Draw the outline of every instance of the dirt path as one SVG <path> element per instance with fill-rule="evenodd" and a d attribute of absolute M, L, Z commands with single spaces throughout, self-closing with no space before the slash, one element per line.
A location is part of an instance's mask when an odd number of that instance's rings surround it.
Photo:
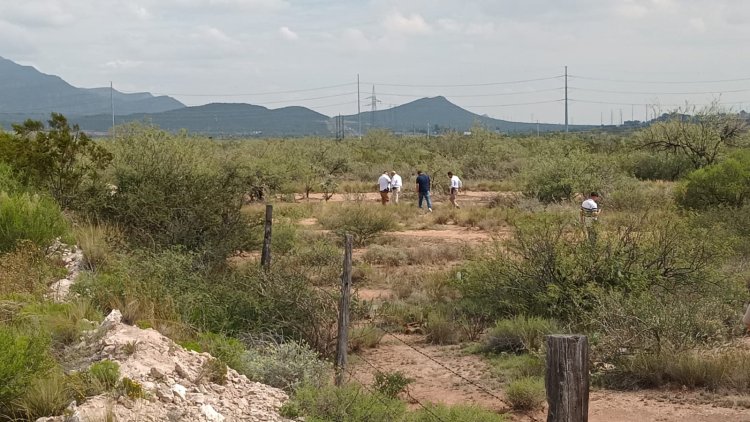
<path fill-rule="evenodd" d="M 450 404 L 473 404 L 499 412 L 507 412 L 508 406 L 499 400 L 505 397 L 500 384 L 489 377 L 490 371 L 489 364 L 478 355 L 465 355 L 457 346 L 435 346 L 426 344 L 421 336 L 399 334 L 394 337 L 386 335 L 378 348 L 362 351 L 351 359 L 353 372 L 357 381 L 369 385 L 373 380 L 376 369 L 386 372 L 400 371 L 415 381 L 409 386 L 409 395 L 422 403 L 431 402 Z M 590 393 L 590 422 L 646 422 L 650 421 L 667 422 L 709 422 L 750 421 L 750 409 L 719 407 L 700 398 L 698 393 L 653 391 L 627 392 L 601 390 Z M 547 418 L 544 410 L 530 414 L 511 413 L 511 420 L 519 422 L 543 421 Z M 475 385 L 464 379 L 474 381 Z M 415 351 L 409 344 L 420 351 Z M 444 368 L 449 367 L 454 373 Z"/>

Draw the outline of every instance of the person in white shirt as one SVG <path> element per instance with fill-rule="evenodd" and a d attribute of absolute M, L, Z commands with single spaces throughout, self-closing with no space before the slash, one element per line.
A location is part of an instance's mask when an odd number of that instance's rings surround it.
<path fill-rule="evenodd" d="M 598 203 L 600 196 L 595 192 L 591 192 L 588 199 L 584 200 L 581 206 L 580 217 L 582 225 L 587 233 L 589 239 L 593 244 L 596 240 L 596 226 L 601 210 Z"/>
<path fill-rule="evenodd" d="M 382 205 L 386 205 L 389 200 L 389 194 L 391 187 L 391 179 L 388 174 L 388 171 L 384 171 L 382 175 L 379 178 L 378 182 L 380 195 L 381 195 L 381 201 Z"/>
<path fill-rule="evenodd" d="M 447 172 L 448 176 L 450 179 L 450 201 L 452 205 L 456 208 L 460 208 L 456 201 L 456 197 L 458 193 L 462 186 L 462 183 L 458 176 L 455 175 L 451 172 Z"/>
<path fill-rule="evenodd" d="M 391 197 L 394 204 L 399 204 L 399 199 L 400 193 L 402 186 L 402 180 L 401 176 L 394 171 L 390 171 L 391 187 Z"/>

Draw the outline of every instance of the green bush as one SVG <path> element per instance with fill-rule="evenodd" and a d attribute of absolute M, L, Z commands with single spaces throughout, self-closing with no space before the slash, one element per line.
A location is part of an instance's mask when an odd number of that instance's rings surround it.
<path fill-rule="evenodd" d="M 56 237 L 69 237 L 69 229 L 66 221 L 55 201 L 42 195 L 34 195 L 26 193 L 18 193 L 10 194 L 0 191 L 0 252 L 13 250 L 19 240 L 30 240 L 40 247 L 48 247 Z"/>
<path fill-rule="evenodd" d="M 120 368 L 117 362 L 108 360 L 104 360 L 99 362 L 94 363 L 89 367 L 88 372 L 91 375 L 92 379 L 99 383 L 106 390 L 110 390 L 116 387 L 120 378 Z"/>
<path fill-rule="evenodd" d="M 732 212 L 718 210 L 717 207 L 727 206 L 737 208 L 747 203 L 750 198 L 750 151 L 742 151 L 733 154 L 722 162 L 705 167 L 688 174 L 677 190 L 677 202 L 687 208 L 707 210 L 714 212 Z"/>
<path fill-rule="evenodd" d="M 402 371 L 390 372 L 385 372 L 377 371 L 374 376 L 373 388 L 380 394 L 386 397 L 394 399 L 398 397 L 402 392 L 406 391 L 409 384 L 413 383 L 414 379 L 408 378 Z"/>
<path fill-rule="evenodd" d="M 406 422 L 433 422 L 437 420 L 444 422 L 504 422 L 508 420 L 505 416 L 480 408 L 476 406 L 464 405 L 449 406 L 437 404 L 427 404 L 425 409 L 420 409 L 409 414 L 405 419 Z"/>
<path fill-rule="evenodd" d="M 317 354 L 303 343 L 291 341 L 280 344 L 268 343 L 248 349 L 243 366 L 243 372 L 249 379 L 282 389 L 289 392 L 293 391 L 302 385 L 319 386 L 323 385 L 330 372 L 329 364 L 319 359 Z"/>
<path fill-rule="evenodd" d="M 144 127 L 130 126 L 118 131 L 118 140 L 110 145 L 113 155 L 113 182 L 118 188 L 114 195 L 107 195 L 88 212 L 122 229 L 132 242 L 148 246 L 181 246 L 192 251 L 198 251 L 210 260 L 220 260 L 237 250 L 243 249 L 249 238 L 249 227 L 247 219 L 240 211 L 247 188 L 244 169 L 229 156 L 225 155 L 217 143 L 164 132 Z"/>
<path fill-rule="evenodd" d="M 292 401 L 298 413 L 304 415 L 306 421 L 319 422 L 345 421 L 350 422 L 386 422 L 401 421 L 406 412 L 405 405 L 399 400 L 373 394 L 352 385 L 348 385 L 340 388 L 331 386 L 307 386 L 300 389 L 295 393 Z"/>
<path fill-rule="evenodd" d="M 632 389 L 637 387 L 644 388 L 655 388 L 671 385 L 690 388 L 700 388 L 715 391 L 730 391 L 741 394 L 746 394 L 750 389 L 750 354 L 743 350 L 728 350 L 702 354 L 692 351 L 688 351 L 677 353 L 653 353 L 643 352 L 618 360 L 615 369 L 604 373 L 601 378 L 605 386 L 612 388 Z"/>
<path fill-rule="evenodd" d="M 0 411 L 7 410 L 8 406 L 23 395 L 35 380 L 41 379 L 48 370 L 54 366 L 53 361 L 49 354 L 49 340 L 43 332 L 37 332 L 21 333 L 14 329 L 0 325 Z"/>
<path fill-rule="evenodd" d="M 511 319 L 499 320 L 485 335 L 483 341 L 483 351 L 493 353 L 503 353 L 538 352 L 542 350 L 544 346 L 544 336 L 557 333 L 561 331 L 555 321 L 533 316 L 527 317 L 522 315 Z"/>
<path fill-rule="evenodd" d="M 226 384 L 228 368 L 224 362 L 215 358 L 210 358 L 205 361 L 202 366 L 200 371 L 199 380 L 205 379 L 213 383 L 222 385 Z"/>
<path fill-rule="evenodd" d="M 695 168 L 689 158 L 683 155 L 663 153 L 656 154 L 642 154 L 638 155 L 632 164 L 631 171 L 636 178 L 643 180 L 656 180 L 675 181 L 687 174 Z"/>
<path fill-rule="evenodd" d="M 319 218 L 319 222 L 324 228 L 335 231 L 338 235 L 351 234 L 356 244 L 361 246 L 366 244 L 382 233 L 395 230 L 397 227 L 394 217 L 391 213 L 381 207 L 375 207 L 370 204 L 359 204 L 350 206 L 343 207 L 334 212 L 330 211 Z"/>
<path fill-rule="evenodd" d="M 545 358 L 536 354 L 502 354 L 491 359 L 492 368 L 492 372 L 506 381 L 511 381 L 528 377 L 543 377 L 545 370 Z"/>
<path fill-rule="evenodd" d="M 426 341 L 429 343 L 442 345 L 455 344 L 460 341 L 460 327 L 441 311 L 433 311 L 429 313 L 426 326 L 425 325 Z"/>
<path fill-rule="evenodd" d="M 243 343 L 236 339 L 219 334 L 204 332 L 199 335 L 197 343 L 201 352 L 207 352 L 217 359 L 223 362 L 228 366 L 240 372 L 243 371 L 244 360 L 246 349 Z"/>
<path fill-rule="evenodd" d="M 18 402 L 18 406 L 30 421 L 41 417 L 61 415 L 73 399 L 72 394 L 68 386 L 66 378 L 60 373 L 54 371 L 47 376 L 36 379 L 29 387 L 22 398 Z"/>
<path fill-rule="evenodd" d="M 372 325 L 363 326 L 350 328 L 348 336 L 348 346 L 350 352 L 356 352 L 366 348 L 375 348 L 381 341 L 385 333 L 379 327 Z"/>
<path fill-rule="evenodd" d="M 545 401 L 546 397 L 545 393 L 544 380 L 538 377 L 528 377 L 518 379 L 509 383 L 505 391 L 507 399 L 513 409 L 526 411 L 531 410 L 535 410 L 541 408 Z"/>

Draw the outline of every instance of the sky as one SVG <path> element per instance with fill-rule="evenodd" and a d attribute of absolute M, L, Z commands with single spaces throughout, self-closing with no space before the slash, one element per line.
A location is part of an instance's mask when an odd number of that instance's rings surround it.
<path fill-rule="evenodd" d="M 86 88 L 112 85 L 124 92 L 142 91 L 170 95 L 190 106 L 215 102 L 243 102 L 275 108 L 299 104 L 328 115 L 356 113 L 358 85 L 362 111 L 370 110 L 374 85 L 378 109 L 386 109 L 421 97 L 441 95 L 473 112 L 507 120 L 558 123 L 564 122 L 564 66 L 568 66 L 568 91 L 570 124 L 618 123 L 676 109 L 687 102 L 698 107 L 717 101 L 728 109 L 750 109 L 750 0 L 215 0 L 0 0 L 0 56 L 62 78 L 73 85 Z"/>

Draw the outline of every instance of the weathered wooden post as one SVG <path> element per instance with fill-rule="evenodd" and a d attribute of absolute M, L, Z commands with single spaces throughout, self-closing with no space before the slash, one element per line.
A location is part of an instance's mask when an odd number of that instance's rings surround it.
<path fill-rule="evenodd" d="M 264 232 L 264 236 L 261 259 L 261 265 L 263 269 L 267 271 L 270 269 L 271 259 L 271 251 L 272 229 L 272 223 L 273 205 L 267 203 L 266 208 L 265 217 Z"/>
<path fill-rule="evenodd" d="M 549 404 L 547 422 L 588 422 L 589 384 L 589 354 L 587 337 L 582 335 L 551 335 L 546 337 L 547 355 L 545 383 L 547 400 Z"/>
<path fill-rule="evenodd" d="M 343 270 L 341 281 L 341 295 L 339 305 L 338 328 L 338 333 L 336 353 L 336 365 L 335 384 L 338 386 L 342 385 L 347 362 L 348 334 L 352 271 L 352 259 L 353 239 L 352 235 L 347 234 L 345 237 L 345 248 Z"/>

